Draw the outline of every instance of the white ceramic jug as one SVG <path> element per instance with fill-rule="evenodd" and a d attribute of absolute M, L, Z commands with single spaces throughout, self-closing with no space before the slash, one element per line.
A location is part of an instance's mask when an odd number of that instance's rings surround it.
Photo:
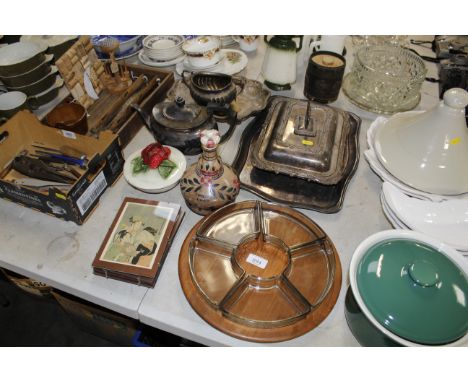
<path fill-rule="evenodd" d="M 343 53 L 346 35 L 322 35 L 320 39 L 310 43 L 309 51 L 309 55 L 314 46 L 317 50 L 324 51 L 328 51 L 336 53 L 342 55 Z"/>
<path fill-rule="evenodd" d="M 278 91 L 291 89 L 290 85 L 296 81 L 296 73 L 297 55 L 302 46 L 302 36 L 282 35 L 277 36 L 273 36 L 269 41 L 265 35 L 264 40 L 267 46 L 262 67 L 262 74 L 264 78 L 264 82 L 270 89 Z M 297 45 L 293 38 L 299 38 L 299 44 Z"/>

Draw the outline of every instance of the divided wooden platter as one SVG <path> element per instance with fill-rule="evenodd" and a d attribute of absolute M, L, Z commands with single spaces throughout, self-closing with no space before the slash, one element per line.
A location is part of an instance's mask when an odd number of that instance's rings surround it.
<path fill-rule="evenodd" d="M 339 295 L 342 277 L 340 260 L 334 245 L 322 230 L 310 219 L 289 207 L 256 201 L 246 201 L 229 205 L 204 218 L 188 234 L 183 244 L 179 258 L 179 278 L 185 295 L 194 310 L 208 323 L 224 333 L 243 340 L 258 342 L 276 342 L 289 340 L 304 334 L 316 327 L 326 318 L 333 308 Z M 264 262 L 259 266 L 252 263 L 252 254 Z"/>

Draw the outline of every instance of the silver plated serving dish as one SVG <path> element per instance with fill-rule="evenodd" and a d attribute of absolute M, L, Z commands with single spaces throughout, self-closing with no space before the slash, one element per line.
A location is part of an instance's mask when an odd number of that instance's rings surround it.
<path fill-rule="evenodd" d="M 263 170 L 253 165 L 253 156 L 260 142 L 260 136 L 267 127 L 267 117 L 271 111 L 272 106 L 279 102 L 294 102 L 298 100 L 274 95 L 265 109 L 254 119 L 248 125 L 243 132 L 239 146 L 239 150 L 232 166 L 239 175 L 241 187 L 267 200 L 286 204 L 290 206 L 314 210 L 325 213 L 336 213 L 341 209 L 348 184 L 357 168 L 359 160 L 359 131 L 361 119 L 352 113 L 343 112 L 350 123 L 344 123 L 345 133 L 345 156 L 343 175 L 338 183 L 329 185 L 286 174 Z"/>
<path fill-rule="evenodd" d="M 346 148 L 349 131 L 350 117 L 348 113 L 328 106 L 298 99 L 283 98 L 275 98 L 270 105 L 264 126 L 252 152 L 252 162 L 255 167 L 263 170 L 286 175 L 320 183 L 326 185 L 332 185 L 337 183 L 344 177 L 346 166 L 349 156 Z"/>

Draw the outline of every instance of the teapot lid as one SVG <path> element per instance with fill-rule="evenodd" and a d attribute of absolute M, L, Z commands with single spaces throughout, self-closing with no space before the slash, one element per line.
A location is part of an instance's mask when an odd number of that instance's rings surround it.
<path fill-rule="evenodd" d="M 206 122 L 211 115 L 208 113 L 207 109 L 196 104 L 186 104 L 184 99 L 181 97 L 177 97 L 174 101 L 163 102 L 156 105 L 153 109 L 153 115 L 157 123 L 165 127 L 169 128 L 186 130 L 194 128 L 199 126 Z"/>

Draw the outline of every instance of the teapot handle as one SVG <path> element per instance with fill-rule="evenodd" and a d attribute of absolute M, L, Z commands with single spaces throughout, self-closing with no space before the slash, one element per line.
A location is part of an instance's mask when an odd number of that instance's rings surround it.
<path fill-rule="evenodd" d="M 233 83 L 238 86 L 240 87 L 240 91 L 236 94 L 238 95 L 242 92 L 245 86 L 246 82 L 246 81 L 245 77 L 234 77 L 233 75 L 232 79 Z"/>
<path fill-rule="evenodd" d="M 221 137 L 220 144 L 224 142 L 231 137 L 234 131 L 234 129 L 237 123 L 237 113 L 228 106 L 230 105 L 220 105 L 216 103 L 210 103 L 206 106 L 209 112 L 210 111 L 227 111 L 228 113 L 228 119 L 229 127 L 227 131 Z"/>

